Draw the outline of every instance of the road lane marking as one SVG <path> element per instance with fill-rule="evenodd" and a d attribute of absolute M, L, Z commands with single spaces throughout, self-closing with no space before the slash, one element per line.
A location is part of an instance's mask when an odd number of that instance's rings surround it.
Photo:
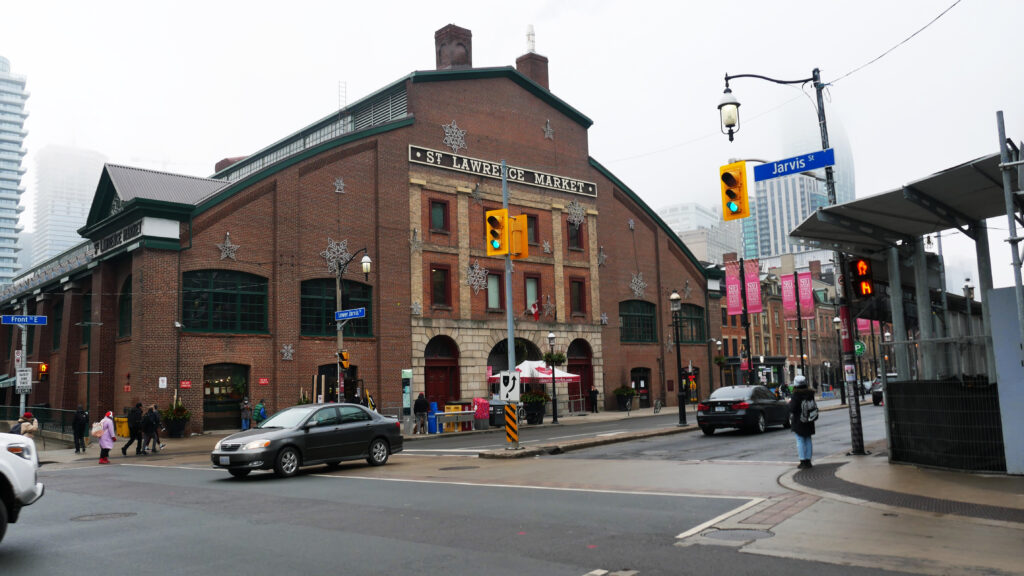
<path fill-rule="evenodd" d="M 765 501 L 765 498 L 756 497 L 750 499 L 748 502 L 701 524 L 676 536 L 677 540 L 685 539 L 706 529 L 726 519 Z"/>

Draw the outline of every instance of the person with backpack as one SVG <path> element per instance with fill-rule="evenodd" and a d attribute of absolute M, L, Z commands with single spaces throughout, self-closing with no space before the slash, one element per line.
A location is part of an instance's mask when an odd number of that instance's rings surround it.
<path fill-rule="evenodd" d="M 85 439 L 88 426 L 88 412 L 85 411 L 82 405 L 78 405 L 77 409 L 72 421 L 72 428 L 74 439 L 75 453 L 85 453 L 86 449 L 86 443 Z"/>
<path fill-rule="evenodd" d="M 806 378 L 802 375 L 797 375 L 794 380 L 794 384 L 789 405 L 791 428 L 796 437 L 798 456 L 800 460 L 798 468 L 802 469 L 811 468 L 811 463 L 813 448 L 812 437 L 815 433 L 815 422 L 818 417 L 818 409 L 814 397 L 814 392 L 808 385 Z"/>
<path fill-rule="evenodd" d="M 36 420 L 31 412 L 25 412 L 15 425 L 11 429 L 10 433 L 23 435 L 29 438 L 34 438 L 34 434 L 38 431 L 39 427 L 38 421 Z"/>
<path fill-rule="evenodd" d="M 142 439 L 142 425 L 143 413 L 142 408 L 143 404 L 138 401 L 134 408 L 130 410 L 127 416 L 127 422 L 129 430 L 129 441 L 121 447 L 122 455 L 126 457 L 128 448 L 134 443 L 136 448 L 135 455 L 141 454 L 143 450 Z"/>
<path fill-rule="evenodd" d="M 257 404 L 252 408 L 252 417 L 253 427 L 256 428 L 267 418 L 267 414 L 265 406 L 265 400 L 261 398 Z"/>

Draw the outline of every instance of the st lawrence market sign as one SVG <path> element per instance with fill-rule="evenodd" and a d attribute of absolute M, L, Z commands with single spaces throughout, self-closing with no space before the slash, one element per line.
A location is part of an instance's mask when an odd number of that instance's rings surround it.
<path fill-rule="evenodd" d="M 98 257 L 103 254 L 121 246 L 141 236 L 142 234 L 142 220 L 137 221 L 122 228 L 118 229 L 99 240 L 93 242 L 94 253 L 94 257 Z"/>
<path fill-rule="evenodd" d="M 409 145 L 409 162 L 437 167 L 495 179 L 501 179 L 501 163 L 477 159 L 465 156 Z M 592 197 L 596 197 L 596 184 L 573 178 L 554 175 L 509 165 L 507 169 L 508 181 Z"/>

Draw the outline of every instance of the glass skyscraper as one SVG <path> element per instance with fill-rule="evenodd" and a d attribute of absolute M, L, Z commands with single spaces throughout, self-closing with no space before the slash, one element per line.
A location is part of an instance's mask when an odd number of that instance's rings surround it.
<path fill-rule="evenodd" d="M 23 127 L 26 119 L 25 102 L 28 97 L 25 78 L 11 74 L 9 61 L 0 55 L 0 284 L 10 283 L 18 270 L 17 258 L 19 249 L 18 242 L 18 234 L 22 229 L 18 224 L 19 215 L 23 208 L 20 204 L 20 198 L 25 189 L 21 184 L 21 179 L 25 172 L 22 162 L 26 153 L 23 143 L 27 133 Z"/>

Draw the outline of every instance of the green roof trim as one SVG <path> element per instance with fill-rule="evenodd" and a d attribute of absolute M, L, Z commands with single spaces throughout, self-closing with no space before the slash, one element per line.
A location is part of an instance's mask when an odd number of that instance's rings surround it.
<path fill-rule="evenodd" d="M 197 205 L 192 211 L 192 217 L 197 216 L 223 202 L 239 192 L 283 170 L 329 150 L 352 142 L 409 126 L 416 120 L 410 115 L 405 118 L 347 134 L 335 139 L 325 142 L 296 154 L 285 158 L 265 168 L 235 182 L 219 191 L 213 196 Z"/>
<path fill-rule="evenodd" d="M 588 128 L 593 124 L 592 120 L 559 98 L 553 95 L 550 91 L 519 72 L 511 66 L 503 67 L 479 68 L 452 70 L 439 70 L 417 71 L 410 76 L 412 83 L 446 81 L 469 80 L 497 78 L 508 78 L 561 112 L 583 127 Z"/>
<path fill-rule="evenodd" d="M 611 181 L 617 187 L 638 205 L 666 234 L 673 243 L 691 260 L 694 265 L 701 273 L 705 280 L 705 284 L 708 277 L 708 271 L 702 263 L 697 259 L 676 234 L 645 202 L 620 180 L 591 156 L 588 160 L 592 166 Z"/>
<path fill-rule="evenodd" d="M 100 238 L 124 225 L 141 219 L 145 217 L 152 217 L 182 222 L 187 220 L 193 209 L 192 204 L 179 203 L 143 198 L 136 198 L 125 203 L 125 208 L 113 216 L 109 216 L 91 225 L 84 226 L 77 231 L 82 237 L 92 239 Z"/>

